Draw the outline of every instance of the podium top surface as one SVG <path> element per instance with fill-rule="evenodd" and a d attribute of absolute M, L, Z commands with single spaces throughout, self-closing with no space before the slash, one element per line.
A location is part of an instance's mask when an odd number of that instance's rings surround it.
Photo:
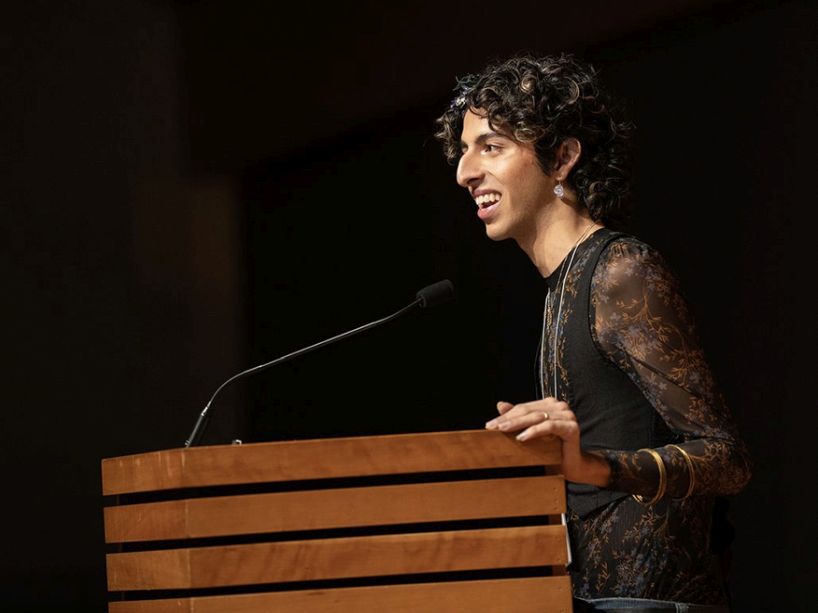
<path fill-rule="evenodd" d="M 560 464 L 560 441 L 536 440 L 520 444 L 512 435 L 486 430 L 459 431 L 320 439 L 170 449 L 102 460 L 102 477 L 103 495 L 112 495 L 199 487 L 433 472 L 533 466 L 551 466 Z"/>

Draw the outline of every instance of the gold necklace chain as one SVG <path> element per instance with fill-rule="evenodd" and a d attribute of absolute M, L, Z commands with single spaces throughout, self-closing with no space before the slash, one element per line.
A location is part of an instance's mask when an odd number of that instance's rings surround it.
<path fill-rule="evenodd" d="M 553 387 L 551 391 L 554 398 L 558 399 L 557 375 L 558 359 L 558 342 L 561 324 L 561 317 L 565 286 L 578 247 L 597 223 L 592 221 L 575 243 L 570 253 L 567 265 L 558 275 L 556 287 L 560 287 L 561 281 L 557 319 L 554 325 L 553 360 Z M 540 347 L 540 363 L 545 365 L 545 329 L 552 330 L 554 297 L 549 286 L 545 301 L 544 316 Z M 538 373 L 538 378 L 542 380 L 542 373 Z M 545 398 L 545 389 L 541 394 Z"/>

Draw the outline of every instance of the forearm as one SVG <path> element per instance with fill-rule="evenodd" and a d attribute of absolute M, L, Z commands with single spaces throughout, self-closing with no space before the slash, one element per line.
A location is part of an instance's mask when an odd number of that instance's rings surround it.
<path fill-rule="evenodd" d="M 734 494 L 742 489 L 750 477 L 749 459 L 742 445 L 733 441 L 700 439 L 653 449 L 663 465 L 660 469 L 658 458 L 646 450 L 632 451 L 604 450 L 596 452 L 610 465 L 610 478 L 605 488 L 650 498 L 656 495 L 661 485 L 660 471 L 664 471 L 664 497 L 681 498 L 694 495 L 721 495 Z"/>
<path fill-rule="evenodd" d="M 606 450 L 598 452 L 610 465 L 610 477 L 606 489 L 642 496 L 649 500 L 658 494 L 661 487 L 664 491 L 663 496 L 679 498 L 686 494 L 690 485 L 690 473 L 680 453 L 670 453 L 667 447 L 652 449 L 656 455 L 647 450 L 630 451 Z M 677 457 L 682 463 L 676 463 Z"/>

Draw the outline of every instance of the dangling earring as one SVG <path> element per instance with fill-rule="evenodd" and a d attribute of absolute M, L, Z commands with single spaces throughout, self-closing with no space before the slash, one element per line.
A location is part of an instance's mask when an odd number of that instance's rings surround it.
<path fill-rule="evenodd" d="M 560 181 L 559 180 L 555 186 L 554 185 L 553 191 L 555 195 L 559 198 L 563 198 L 565 194 L 565 191 Z"/>

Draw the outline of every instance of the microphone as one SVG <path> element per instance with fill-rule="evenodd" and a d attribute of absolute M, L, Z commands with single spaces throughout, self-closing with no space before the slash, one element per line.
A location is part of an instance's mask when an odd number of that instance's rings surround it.
<path fill-rule="evenodd" d="M 195 445 L 203 434 L 207 424 L 210 408 L 214 400 L 221 390 L 233 381 L 262 371 L 328 345 L 391 321 L 418 308 L 423 309 L 441 305 L 454 299 L 454 287 L 450 280 L 443 280 L 425 287 L 418 291 L 413 302 L 393 314 L 337 335 L 270 361 L 238 373 L 227 380 L 216 390 L 198 417 L 191 433 L 184 443 L 185 448 Z"/>
<path fill-rule="evenodd" d="M 428 308 L 449 302 L 454 298 L 454 287 L 450 280 L 443 280 L 425 287 L 417 292 L 415 300 L 420 301 L 419 307 L 423 308 Z"/>

